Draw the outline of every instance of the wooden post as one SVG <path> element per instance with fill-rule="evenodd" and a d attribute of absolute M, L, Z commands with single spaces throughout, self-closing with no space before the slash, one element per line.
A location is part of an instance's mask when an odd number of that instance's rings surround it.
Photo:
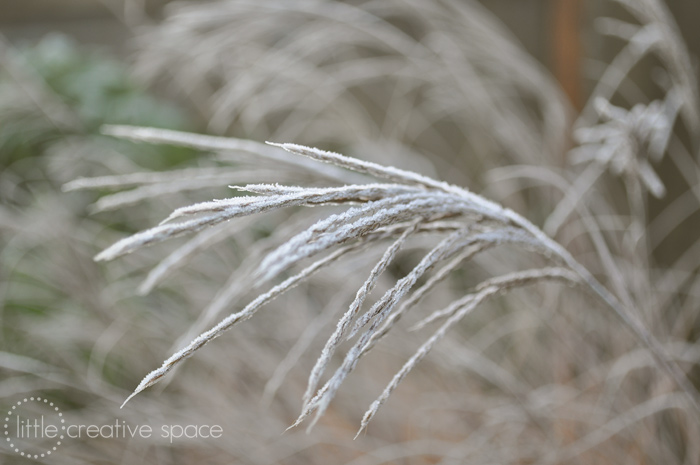
<path fill-rule="evenodd" d="M 581 59 L 582 55 L 581 36 L 582 6 L 582 0 L 551 0 L 551 19 L 552 23 L 551 42 L 551 49 L 554 74 L 560 84 L 576 110 L 582 110 L 583 100 L 581 78 Z"/>

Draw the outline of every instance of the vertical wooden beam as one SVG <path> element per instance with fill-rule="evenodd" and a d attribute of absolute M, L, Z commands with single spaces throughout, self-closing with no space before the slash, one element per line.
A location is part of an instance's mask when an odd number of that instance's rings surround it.
<path fill-rule="evenodd" d="M 583 95 L 581 79 L 581 65 L 582 49 L 581 42 L 582 0 L 550 0 L 550 6 L 552 26 L 551 35 L 551 51 L 555 76 L 576 110 L 581 110 L 583 105 Z"/>

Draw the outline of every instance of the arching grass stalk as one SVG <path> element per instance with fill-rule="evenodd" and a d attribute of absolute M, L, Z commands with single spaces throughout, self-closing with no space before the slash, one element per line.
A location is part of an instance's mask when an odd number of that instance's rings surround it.
<path fill-rule="evenodd" d="M 416 173 L 299 145 L 270 143 L 260 154 L 278 159 L 283 150 L 352 171 L 384 180 L 390 183 L 357 184 L 323 188 L 258 184 L 235 188 L 254 194 L 201 203 L 178 209 L 159 225 L 121 240 L 99 254 L 96 260 L 110 260 L 148 245 L 207 228 L 238 217 L 294 206 L 350 205 L 346 211 L 328 216 L 285 242 L 263 259 L 256 273 L 260 283 L 269 282 L 303 261 L 316 257 L 310 265 L 260 295 L 240 311 L 233 313 L 166 360 L 161 367 L 148 374 L 123 404 L 145 389 L 155 384 L 186 358 L 236 324 L 250 318 L 264 305 L 346 254 L 389 239 L 393 240 L 338 323 L 311 372 L 301 414 L 293 427 L 315 412 L 310 428 L 325 411 L 342 383 L 365 354 L 392 328 L 393 324 L 444 276 L 483 250 L 504 244 L 511 244 L 546 256 L 555 266 L 518 271 L 485 280 L 471 291 L 428 319 L 447 319 L 396 375 L 384 392 L 371 406 L 362 422 L 362 430 L 396 386 L 450 328 L 485 300 L 516 287 L 552 280 L 578 284 L 587 289 L 619 317 L 621 321 L 653 355 L 658 366 L 674 380 L 700 415 L 698 393 L 681 370 L 667 355 L 655 338 L 624 305 L 564 248 L 523 216 L 464 188 L 438 181 Z M 444 236 L 409 273 L 399 280 L 366 313 L 361 313 L 364 300 L 403 245 L 412 237 L 426 232 L 437 233 Z M 152 129 L 120 126 L 105 128 L 107 133 L 141 141 L 194 144 L 204 149 L 256 150 L 263 147 L 250 142 Z M 322 387 L 317 387 L 341 341 L 356 338 L 341 365 Z M 416 283 L 438 266 L 444 267 L 415 291 Z M 178 222 L 171 221 L 181 217 L 194 217 Z M 337 179 L 337 171 L 330 171 L 331 175 Z"/>

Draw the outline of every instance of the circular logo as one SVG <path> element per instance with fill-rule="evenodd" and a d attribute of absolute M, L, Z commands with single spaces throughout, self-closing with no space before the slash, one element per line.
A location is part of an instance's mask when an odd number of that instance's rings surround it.
<path fill-rule="evenodd" d="M 7 446 L 16 453 L 22 456 L 35 459 L 46 457 L 54 453 L 63 442 L 66 428 L 63 415 L 54 403 L 44 397 L 30 396 L 16 402 L 7 410 L 4 416 L 3 435 Z"/>

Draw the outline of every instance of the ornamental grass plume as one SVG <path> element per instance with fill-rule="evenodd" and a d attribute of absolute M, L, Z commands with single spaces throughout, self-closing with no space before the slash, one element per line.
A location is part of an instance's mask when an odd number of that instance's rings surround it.
<path fill-rule="evenodd" d="M 129 68 L 54 35 L 29 48 L 0 39 L 0 252 L 0 398 L 48 388 L 81 424 L 105 424 L 119 417 L 132 424 L 222 424 L 226 441 L 75 441 L 50 461 L 75 464 L 185 461 L 197 463 L 562 463 L 699 463 L 700 429 L 685 388 L 679 391 L 665 373 L 697 383 L 700 286 L 699 89 L 692 57 L 663 1 L 615 0 L 614 18 L 596 20 L 597 32 L 584 25 L 588 58 L 582 63 L 593 94 L 576 121 L 555 80 L 479 2 L 466 0 L 218 0 L 173 2 L 153 21 L 131 23 L 135 63 Z M 163 367 L 156 387 L 118 408 L 142 376 L 175 352 L 183 357 L 221 331 L 254 315 L 191 359 Z M 159 143 L 147 146 L 96 133 L 102 124 L 153 126 L 328 148 L 357 157 L 348 159 L 297 145 L 272 146 L 255 141 L 135 128 L 108 128 L 111 134 Z M 96 250 L 153 225 L 109 253 L 128 253 L 107 265 L 93 263 Z M 307 436 L 300 427 L 280 435 L 295 420 L 312 425 L 326 409 L 317 429 Z M 114 0 L 109 6 L 134 13 L 143 2 Z M 617 308 L 635 331 L 625 331 L 604 307 Z M 154 98 L 169 93 L 191 113 Z M 158 89 L 148 93 L 129 76 L 137 76 Z M 284 148 L 340 164 L 326 163 L 285 152 Z M 358 158 L 404 168 L 398 171 L 362 162 Z M 609 299 L 595 301 L 584 288 Z M 520 213 L 514 216 L 485 197 Z"/>
<path fill-rule="evenodd" d="M 260 430 L 276 432 L 305 420 L 312 425 L 325 412 L 323 427 L 306 436 L 294 430 L 283 437 L 290 448 L 321 441 L 358 408 L 343 408 L 348 397 L 371 407 L 355 421 L 366 434 L 346 456 L 353 464 L 400 461 L 433 463 L 436 456 L 445 462 L 552 463 L 697 462 L 699 429 L 689 395 L 697 364 L 698 255 L 697 223 L 700 212 L 698 86 L 692 59 L 666 6 L 658 0 L 615 0 L 625 13 L 595 21 L 606 51 L 617 51 L 608 65 L 586 60 L 585 75 L 592 78 L 591 98 L 575 122 L 557 84 L 476 1 L 421 1 L 226 0 L 170 4 L 162 20 L 140 28 L 134 73 L 151 84 L 164 85 L 196 110 L 207 133 L 304 144 L 275 146 L 238 139 L 129 127 L 109 127 L 109 134 L 153 143 L 183 145 L 210 153 L 171 173 L 143 172 L 77 180 L 67 188 L 134 189 L 103 195 L 92 207 L 119 219 L 122 207 L 153 200 L 128 212 L 127 236 L 147 225 L 158 225 L 117 243 L 99 255 L 105 259 L 136 252 L 101 270 L 156 263 L 138 287 L 148 318 L 162 318 L 159 298 L 177 296 L 193 314 L 185 322 L 172 318 L 174 305 L 162 305 L 169 317 L 149 326 L 128 318 L 135 332 L 161 331 L 166 346 L 181 333 L 169 350 L 144 337 L 150 354 L 175 355 L 142 382 L 136 392 L 161 381 L 159 399 L 182 406 L 182 396 L 205 400 L 232 417 L 266 420 Z M 190 370 L 198 370 L 224 382 L 201 396 Z M 255 318 L 205 351 L 197 348 L 255 313 Z M 196 350 L 198 355 L 176 378 L 171 371 Z M 275 409 L 261 415 L 252 401 L 262 392 L 263 403 Z M 631 331 L 625 332 L 599 308 L 608 307 Z M 133 289 L 133 273 L 123 273 L 120 288 Z M 343 157 L 306 146 L 332 148 L 357 158 Z M 144 356 L 128 372 L 146 371 Z M 263 463 L 281 462 L 275 448 Z M 359 158 L 405 168 L 397 171 Z M 182 236 L 147 250 L 143 246 Z M 248 382 L 256 388 L 237 394 Z M 467 185 L 481 197 L 454 185 Z M 396 404 L 376 414 L 387 401 Z"/>
<path fill-rule="evenodd" d="M 425 322 L 444 321 L 405 364 L 366 413 L 359 428 L 361 432 L 398 384 L 453 326 L 489 298 L 523 286 L 546 281 L 562 281 L 571 285 L 581 285 L 598 297 L 651 352 L 659 366 L 683 389 L 692 405 L 700 412 L 696 391 L 657 341 L 630 310 L 601 284 L 566 250 L 526 219 L 513 211 L 465 189 L 407 171 L 300 145 L 268 143 L 271 147 L 387 181 L 383 183 L 355 184 L 323 188 L 261 184 L 231 187 L 252 194 L 200 203 L 177 209 L 159 225 L 121 240 L 97 255 L 96 260 L 110 260 L 180 235 L 197 233 L 236 218 L 287 207 L 337 205 L 349 207 L 319 221 L 280 244 L 260 262 L 254 274 L 256 288 L 285 275 L 289 276 L 191 341 L 144 378 L 124 404 L 137 394 L 158 382 L 181 362 L 237 324 L 251 318 L 259 309 L 323 268 L 332 265 L 347 254 L 366 247 L 387 247 L 327 341 L 310 375 L 301 413 L 293 427 L 315 413 L 310 429 L 327 409 L 342 383 L 353 371 L 359 362 L 405 313 L 414 308 L 423 295 L 455 268 L 467 266 L 473 256 L 487 249 L 508 244 L 542 255 L 550 262 L 549 266 L 514 271 L 484 280 L 464 296 L 425 317 Z M 369 308 L 363 311 L 363 304 L 377 281 L 409 239 L 429 231 L 441 238 L 414 267 Z M 194 144 L 213 149 L 229 146 L 235 148 L 250 143 L 238 140 L 197 136 L 163 130 L 118 126 L 105 128 L 106 133 L 134 140 Z M 341 364 L 323 385 L 320 381 L 341 341 L 353 341 Z M 291 271 L 295 266 L 309 261 L 300 272 Z"/>

